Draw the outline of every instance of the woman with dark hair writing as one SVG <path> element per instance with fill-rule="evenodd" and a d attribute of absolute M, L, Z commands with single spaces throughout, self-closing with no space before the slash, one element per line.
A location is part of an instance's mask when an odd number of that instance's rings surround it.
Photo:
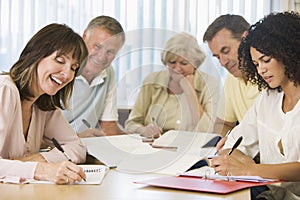
<path fill-rule="evenodd" d="M 21 54 L 18 61 L 12 66 L 9 73 L 4 73 L 0 75 L 0 182 L 21 182 L 28 179 L 45 180 L 53 182 L 57 184 L 67 184 L 82 180 L 85 176 L 82 168 L 73 163 L 81 163 L 85 161 L 86 151 L 85 147 L 62 115 L 59 108 L 67 108 L 66 103 L 72 91 L 75 75 L 84 59 L 87 57 L 87 49 L 81 37 L 70 28 L 65 25 L 55 24 L 50 24 L 42 29 L 33 36 L 24 49 Z M 68 161 L 64 154 L 56 148 L 54 148 L 48 152 L 39 153 L 42 140 L 53 147 L 52 138 L 56 138 L 72 162 Z"/>

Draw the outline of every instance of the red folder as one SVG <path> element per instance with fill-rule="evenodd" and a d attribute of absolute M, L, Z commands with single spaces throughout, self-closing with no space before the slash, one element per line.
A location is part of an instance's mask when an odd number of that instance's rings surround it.
<path fill-rule="evenodd" d="M 233 192 L 239 190 L 255 186 L 267 185 L 268 184 L 275 183 L 273 182 L 253 182 L 233 181 L 219 180 L 190 177 L 181 176 L 177 176 L 175 177 L 168 177 L 158 178 L 142 181 L 136 181 L 135 183 L 143 184 L 151 186 L 170 188 L 176 189 L 187 190 L 212 193 L 225 194 Z"/>

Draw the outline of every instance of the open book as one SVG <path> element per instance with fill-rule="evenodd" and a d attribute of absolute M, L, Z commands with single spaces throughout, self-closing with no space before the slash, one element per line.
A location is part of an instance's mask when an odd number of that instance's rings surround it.
<path fill-rule="evenodd" d="M 110 167 L 117 167 L 117 170 L 129 172 L 148 172 L 175 175 L 185 172 L 187 170 L 198 161 L 205 157 L 209 157 L 215 154 L 215 148 L 205 144 L 220 135 L 209 133 L 192 132 L 173 130 L 167 132 L 157 139 L 151 145 L 142 141 L 142 137 L 136 134 L 86 138 L 81 138 L 87 147 L 88 153 L 93 156 L 106 165 Z M 204 145 L 210 147 L 202 148 Z M 171 148 L 162 148 L 164 147 L 173 147 Z"/>
<path fill-rule="evenodd" d="M 109 168 L 107 166 L 103 165 L 77 165 L 81 167 L 82 167 L 86 175 L 86 181 L 76 182 L 74 183 L 77 184 L 101 184 Z M 28 182 L 30 183 L 39 184 L 55 184 L 53 183 L 48 181 L 44 181 L 32 180 Z"/>
<path fill-rule="evenodd" d="M 107 166 L 111 168 L 117 167 L 121 162 L 133 152 L 134 152 L 138 149 L 144 149 L 145 152 L 151 151 L 151 147 L 147 143 L 143 143 L 141 136 L 137 134 L 132 134 L 128 135 L 120 135 L 108 136 L 98 137 L 80 138 L 86 146 L 89 154 L 96 158 Z"/>

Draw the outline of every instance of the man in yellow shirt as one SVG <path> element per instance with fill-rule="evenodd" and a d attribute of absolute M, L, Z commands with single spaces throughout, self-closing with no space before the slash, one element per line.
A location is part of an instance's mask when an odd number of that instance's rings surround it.
<path fill-rule="evenodd" d="M 228 74 L 225 80 L 223 92 L 220 100 L 213 132 L 219 133 L 225 136 L 227 132 L 237 125 L 241 120 L 253 102 L 253 101 L 259 93 L 257 86 L 253 85 L 249 82 L 247 82 L 245 74 L 239 69 L 238 50 L 242 37 L 246 35 L 247 31 L 250 26 L 248 22 L 243 17 L 236 15 L 226 14 L 228 15 L 222 15 L 216 19 L 214 21 L 207 29 L 203 37 L 203 41 L 208 43 L 208 45 L 213 55 L 219 60 L 220 64 L 228 70 Z"/>

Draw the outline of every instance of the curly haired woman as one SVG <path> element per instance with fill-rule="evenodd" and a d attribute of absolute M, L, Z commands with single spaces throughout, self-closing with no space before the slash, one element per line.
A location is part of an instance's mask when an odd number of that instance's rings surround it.
<path fill-rule="evenodd" d="M 268 196 L 263 194 L 276 194 L 274 199 L 292 199 L 295 195 L 300 195 L 299 189 L 300 173 L 300 127 L 299 123 L 300 119 L 300 23 L 299 13 L 285 12 L 283 13 L 272 13 L 249 28 L 248 35 L 243 39 L 239 48 L 239 57 L 240 65 L 247 75 L 249 81 L 258 85 L 259 90 L 266 88 L 247 113 L 239 125 L 230 134 L 219 157 L 212 159 L 212 164 L 216 172 L 223 175 L 229 174 L 236 175 L 248 175 L 281 180 L 288 181 L 288 183 L 282 183 L 281 189 L 284 188 L 286 192 L 286 197 L 278 197 L 278 193 L 265 192 L 258 197 L 257 195 L 269 187 L 252 188 L 251 193 L 252 199 L 263 199 Z M 235 142 L 242 134 L 243 140 L 241 144 L 233 154 L 229 156 L 228 152 Z M 251 159 L 260 151 L 260 163 L 257 164 Z M 293 195 L 290 191 L 294 191 Z"/>

